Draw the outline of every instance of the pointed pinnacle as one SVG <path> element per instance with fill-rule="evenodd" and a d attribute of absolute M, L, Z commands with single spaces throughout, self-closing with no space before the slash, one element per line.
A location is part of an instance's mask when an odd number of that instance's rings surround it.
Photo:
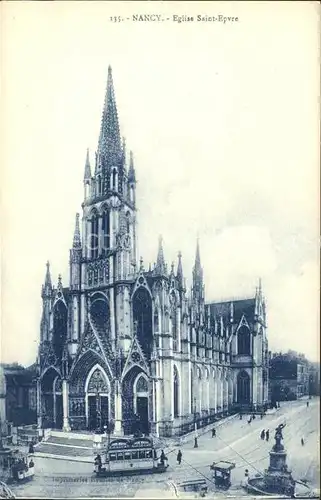
<path fill-rule="evenodd" d="M 156 265 L 156 269 L 157 273 L 162 274 L 166 274 L 166 269 L 164 257 L 163 246 L 163 242 L 161 234 L 159 237 L 158 250 Z"/>
<path fill-rule="evenodd" d="M 182 260 L 182 254 L 179 250 L 178 255 L 178 260 L 177 273 L 177 277 L 181 285 L 183 282 L 183 277 Z"/>
<path fill-rule="evenodd" d="M 84 181 L 92 179 L 91 178 L 91 169 L 89 155 L 89 148 L 87 148 L 86 159 L 85 166 L 84 177 Z"/>
<path fill-rule="evenodd" d="M 262 292 L 262 280 L 260 276 L 259 281 L 259 294 L 263 293 Z"/>
<path fill-rule="evenodd" d="M 76 216 L 75 228 L 74 232 L 73 243 L 73 248 L 80 248 L 81 246 L 81 240 L 79 222 L 79 213 L 77 213 Z"/>
<path fill-rule="evenodd" d="M 124 136 L 122 139 L 122 144 L 123 158 L 126 159 L 126 139 Z"/>
<path fill-rule="evenodd" d="M 50 287 L 52 286 L 52 285 L 50 269 L 50 264 L 49 259 L 46 263 L 46 268 L 45 283 L 45 287 L 46 285 Z"/>
<path fill-rule="evenodd" d="M 135 182 L 136 177 L 135 176 L 134 160 L 133 156 L 133 152 L 131 150 L 130 152 L 129 169 L 128 174 L 128 178 L 129 182 Z"/>
<path fill-rule="evenodd" d="M 195 260 L 195 267 L 200 267 L 201 265 L 200 254 L 199 241 L 199 237 L 197 237 L 196 255 Z"/>
<path fill-rule="evenodd" d="M 60 273 L 58 276 L 58 288 L 62 288 L 62 277 Z"/>

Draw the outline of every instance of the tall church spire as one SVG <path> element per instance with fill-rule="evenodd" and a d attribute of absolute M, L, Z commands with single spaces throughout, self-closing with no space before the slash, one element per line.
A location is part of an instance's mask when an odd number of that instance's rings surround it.
<path fill-rule="evenodd" d="M 163 245 L 163 241 L 162 236 L 159 236 L 158 251 L 156 264 L 155 268 L 155 272 L 162 275 L 166 274 L 166 266 L 164 258 Z"/>
<path fill-rule="evenodd" d="M 107 85 L 102 116 L 101 126 L 97 152 L 98 168 L 105 170 L 109 161 L 118 160 L 122 155 L 122 149 L 119 126 L 118 117 L 115 94 L 111 66 L 108 66 L 108 74 Z M 115 166 L 110 164 L 107 166 Z"/>

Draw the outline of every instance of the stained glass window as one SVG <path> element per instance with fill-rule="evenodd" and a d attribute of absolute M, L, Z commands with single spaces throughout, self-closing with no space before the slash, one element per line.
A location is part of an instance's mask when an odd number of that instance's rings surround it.
<path fill-rule="evenodd" d="M 98 392 L 98 393 L 102 392 L 106 393 L 109 392 L 109 388 L 105 378 L 102 373 L 99 369 L 96 369 L 92 375 L 89 382 L 88 387 L 88 392 L 94 392 L 94 393 Z"/>

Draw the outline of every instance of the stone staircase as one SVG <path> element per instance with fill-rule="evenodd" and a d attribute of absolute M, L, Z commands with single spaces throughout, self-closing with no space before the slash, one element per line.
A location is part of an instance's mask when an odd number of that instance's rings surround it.
<path fill-rule="evenodd" d="M 39 456 L 45 454 L 50 458 L 49 454 L 50 455 L 57 455 L 63 457 L 94 457 L 94 452 L 93 448 L 85 448 L 75 447 L 71 445 L 67 445 L 44 442 L 43 443 L 39 443 L 35 449 L 35 456 Z"/>
<path fill-rule="evenodd" d="M 35 446 L 35 456 L 46 458 L 50 458 L 63 459 L 86 462 L 92 462 L 94 456 L 98 450 L 94 447 L 93 440 L 91 435 L 83 435 L 75 433 L 67 433 L 55 431 L 47 439 L 40 442 Z"/>

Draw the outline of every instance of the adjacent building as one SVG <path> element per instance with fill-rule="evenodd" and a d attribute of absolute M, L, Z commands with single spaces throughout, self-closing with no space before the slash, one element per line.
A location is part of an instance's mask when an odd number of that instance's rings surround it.
<path fill-rule="evenodd" d="M 107 425 L 117 434 L 130 434 L 137 424 L 143 432 L 164 435 L 178 434 L 194 420 L 208 422 L 231 411 L 262 408 L 268 402 L 268 349 L 266 304 L 260 284 L 251 298 L 214 303 L 206 303 L 199 243 L 197 242 L 191 289 L 187 290 L 182 257 L 179 252 L 177 262 L 168 267 L 164 259 L 163 243 L 160 237 L 155 264 L 147 268 L 137 254 L 137 237 L 136 168 L 132 151 L 127 155 L 125 141 L 120 135 L 112 71 L 109 67 L 107 86 L 97 150 L 93 170 L 87 150 L 83 180 L 84 194 L 81 216 L 77 213 L 70 257 L 70 275 L 68 287 L 64 285 L 59 275 L 57 286 L 53 285 L 48 261 L 42 293 L 43 305 L 38 359 L 37 396 L 38 423 L 40 427 L 56 427 L 68 430 L 95 429 Z"/>
<path fill-rule="evenodd" d="M 2 424 L 3 435 L 8 433 L 8 425 L 15 427 L 37 423 L 36 374 L 37 376 L 35 364 L 26 368 L 16 363 L 4 364 L 0 365 L 0 417 Z"/>
<path fill-rule="evenodd" d="M 274 353 L 270 358 L 269 376 L 270 396 L 272 402 L 279 401 L 295 400 L 303 396 L 309 395 L 309 374 L 310 366 L 308 361 L 303 355 L 290 351 L 286 353 Z"/>

